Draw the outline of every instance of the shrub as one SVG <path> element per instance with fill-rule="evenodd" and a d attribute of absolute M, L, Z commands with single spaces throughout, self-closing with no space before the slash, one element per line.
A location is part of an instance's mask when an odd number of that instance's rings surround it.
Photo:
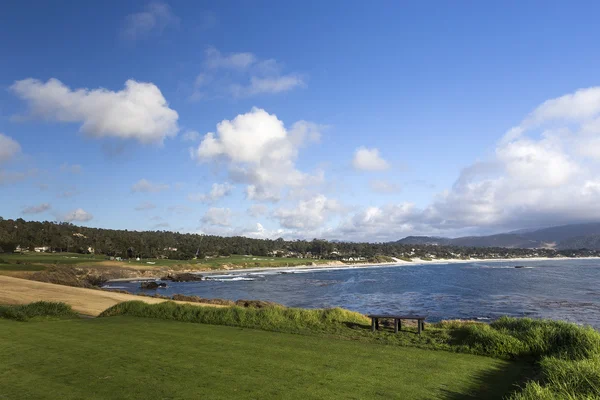
<path fill-rule="evenodd" d="M 600 354 L 600 333 L 589 327 L 581 327 L 574 324 L 560 321 L 544 320 L 535 320 L 528 318 L 515 318 L 503 317 L 489 325 L 494 329 L 506 331 L 526 344 L 530 355 L 540 359 L 545 356 L 552 356 L 572 360 L 586 359 Z"/>
<path fill-rule="evenodd" d="M 66 318 L 73 318 L 79 316 L 72 310 L 71 306 L 64 303 L 39 301 L 25 305 L 10 305 L 0 306 L 0 318 L 12 319 L 19 321 L 27 321 L 35 317 Z"/>
<path fill-rule="evenodd" d="M 368 324 L 368 319 L 360 314 L 338 308 L 332 309 L 326 309 L 310 310 L 294 308 L 272 307 L 255 308 L 251 307 L 246 308 L 237 306 L 220 308 L 189 305 L 167 302 L 151 305 L 136 300 L 118 304 L 104 311 L 99 317 L 124 315 L 155 318 L 220 325 L 224 325 L 263 329 L 267 330 L 295 332 L 303 330 L 328 330 L 337 326 L 342 326 L 346 323 L 357 323 Z"/>

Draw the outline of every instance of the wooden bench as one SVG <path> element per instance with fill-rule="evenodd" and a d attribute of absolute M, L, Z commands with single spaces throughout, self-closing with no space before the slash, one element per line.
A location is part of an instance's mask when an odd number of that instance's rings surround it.
<path fill-rule="evenodd" d="M 427 316 L 407 315 L 393 315 L 385 314 L 379 315 L 373 314 L 375 315 L 368 315 L 369 318 L 371 318 L 371 323 L 372 331 L 374 332 L 379 329 L 379 319 L 394 319 L 394 332 L 397 333 L 402 329 L 402 320 L 416 320 L 418 328 L 418 335 L 426 328 L 424 322 Z"/>

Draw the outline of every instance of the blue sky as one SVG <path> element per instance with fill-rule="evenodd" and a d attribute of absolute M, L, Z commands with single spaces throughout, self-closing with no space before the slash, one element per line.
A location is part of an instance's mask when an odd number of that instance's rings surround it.
<path fill-rule="evenodd" d="M 0 216 L 7 218 L 66 221 L 89 226 L 137 230 L 158 229 L 259 237 L 318 237 L 347 240 L 392 240 L 411 234 L 458 235 L 598 220 L 600 140 L 599 54 L 594 51 L 600 31 L 595 19 L 600 7 L 596 2 L 506 2 L 494 4 L 487 2 L 314 2 L 149 2 L 127 1 L 96 3 L 20 1 L 6 4 L 0 16 Z"/>

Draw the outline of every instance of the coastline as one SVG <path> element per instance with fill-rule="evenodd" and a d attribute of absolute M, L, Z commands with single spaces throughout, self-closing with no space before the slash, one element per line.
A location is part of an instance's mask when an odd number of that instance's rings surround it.
<path fill-rule="evenodd" d="M 319 264 L 310 264 L 298 266 L 278 267 L 240 268 L 223 269 L 219 269 L 208 271 L 197 271 L 191 270 L 185 272 L 202 275 L 230 275 L 244 273 L 259 273 L 264 272 L 283 273 L 281 272 L 293 273 L 296 271 L 302 272 L 334 270 L 361 269 L 375 267 L 389 267 L 418 266 L 436 264 L 455 264 L 502 262 L 535 262 L 552 261 L 575 260 L 600 260 L 600 257 L 519 257 L 521 258 L 467 259 L 434 259 L 430 261 L 415 258 L 411 261 L 396 259 L 392 262 L 374 263 L 361 263 L 347 264 L 340 261 L 335 261 Z M 115 278 L 108 281 L 106 283 L 115 282 L 148 281 L 161 280 L 159 275 L 154 277 Z"/>

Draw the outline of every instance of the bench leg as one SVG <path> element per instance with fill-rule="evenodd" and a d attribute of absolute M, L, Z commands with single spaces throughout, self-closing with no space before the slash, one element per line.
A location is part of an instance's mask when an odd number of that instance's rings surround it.
<path fill-rule="evenodd" d="M 398 319 L 394 319 L 394 332 L 397 333 L 398 333 L 399 329 L 399 321 Z"/>
<path fill-rule="evenodd" d="M 402 328 L 402 320 L 398 320 L 399 325 L 399 329 L 401 332 Z"/>
<path fill-rule="evenodd" d="M 422 330 L 422 326 L 420 322 L 421 321 L 416 321 L 418 322 L 417 326 L 418 324 L 418 334 L 420 335 Z"/>
<path fill-rule="evenodd" d="M 375 324 L 376 330 L 379 330 L 379 320 L 377 317 L 375 320 Z"/>
<path fill-rule="evenodd" d="M 372 322 L 371 320 L 371 324 L 372 332 L 375 332 L 376 328 L 375 318 L 371 318 Z"/>
<path fill-rule="evenodd" d="M 425 330 L 425 325 L 424 321 L 421 321 L 422 332 L 423 331 Z"/>

